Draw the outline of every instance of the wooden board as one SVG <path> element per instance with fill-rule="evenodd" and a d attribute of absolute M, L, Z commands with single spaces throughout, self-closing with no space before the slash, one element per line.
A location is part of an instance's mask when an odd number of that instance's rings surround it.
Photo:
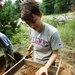
<path fill-rule="evenodd" d="M 5 67 L 5 64 L 0 70 L 0 75 L 3 75 Z"/>
<path fill-rule="evenodd" d="M 6 72 L 2 75 L 13 75 L 24 65 L 30 65 L 34 67 L 39 68 L 45 65 L 43 64 L 39 64 L 41 63 L 34 62 L 31 60 L 29 60 L 24 58 L 22 59 L 11 68 Z M 57 67 L 51 66 L 49 69 L 49 71 L 51 71 L 55 73 L 56 75 Z"/>
<path fill-rule="evenodd" d="M 44 66 L 45 65 L 40 63 L 34 62 L 31 60 L 24 60 L 24 61 L 26 65 L 30 65 L 34 67 L 39 68 Z M 57 70 L 57 67 L 53 66 L 50 66 L 51 67 L 47 70 L 54 72 L 55 74 Z"/>

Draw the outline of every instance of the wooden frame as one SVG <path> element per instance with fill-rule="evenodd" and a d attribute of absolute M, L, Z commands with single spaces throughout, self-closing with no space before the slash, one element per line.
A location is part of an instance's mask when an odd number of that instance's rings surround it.
<path fill-rule="evenodd" d="M 42 64 L 35 62 L 31 61 L 33 60 L 25 59 L 25 57 L 22 58 L 24 59 L 22 59 L 12 67 L 2 75 L 13 75 L 24 65 L 30 65 L 34 67 L 39 68 L 45 65 L 43 64 Z M 61 59 L 58 66 L 59 67 L 51 66 L 50 67 L 48 70 L 52 72 L 56 75 L 58 75 L 60 67 L 61 61 Z"/>

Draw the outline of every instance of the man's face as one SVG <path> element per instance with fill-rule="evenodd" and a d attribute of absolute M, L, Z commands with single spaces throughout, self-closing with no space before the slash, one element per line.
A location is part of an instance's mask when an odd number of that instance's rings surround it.
<path fill-rule="evenodd" d="M 3 8 L 5 4 L 5 0 L 0 0 L 0 8 Z"/>
<path fill-rule="evenodd" d="M 30 26 L 30 27 L 39 32 L 42 30 L 43 24 L 41 20 L 41 16 L 34 15 L 32 16 L 34 17 L 29 20 L 24 21 Z"/>

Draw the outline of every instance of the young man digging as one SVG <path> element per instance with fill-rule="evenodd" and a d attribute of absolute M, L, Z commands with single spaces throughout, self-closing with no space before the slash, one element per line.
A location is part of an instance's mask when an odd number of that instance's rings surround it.
<path fill-rule="evenodd" d="M 45 23 L 41 20 L 42 16 L 42 12 L 40 11 L 39 6 L 37 2 L 33 0 L 34 1 L 30 1 L 26 0 L 28 1 L 24 0 L 26 1 L 22 2 L 21 7 L 21 16 L 22 20 L 26 22 L 27 23 L 29 27 L 28 29 L 30 34 L 31 40 L 31 44 L 29 48 L 28 49 L 28 53 L 30 53 L 32 46 L 33 48 L 33 61 L 34 61 L 45 64 L 45 66 L 41 67 L 36 73 L 36 75 L 43 75 L 41 74 L 45 72 L 46 75 L 48 75 L 48 69 L 51 65 L 55 65 L 54 63 L 58 55 L 58 50 L 63 47 L 60 37 L 58 30 L 56 28 L 49 24 Z"/>

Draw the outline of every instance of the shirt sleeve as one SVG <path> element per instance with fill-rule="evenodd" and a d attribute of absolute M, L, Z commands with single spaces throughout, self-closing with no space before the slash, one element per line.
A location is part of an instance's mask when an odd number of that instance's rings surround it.
<path fill-rule="evenodd" d="M 4 48 L 5 46 L 5 49 L 8 45 L 9 47 L 9 45 L 5 37 L 1 38 L 0 40 Z"/>
<path fill-rule="evenodd" d="M 56 50 L 64 47 L 63 46 L 63 45 L 58 32 L 56 32 L 52 35 L 51 40 L 51 46 L 52 50 Z"/>

